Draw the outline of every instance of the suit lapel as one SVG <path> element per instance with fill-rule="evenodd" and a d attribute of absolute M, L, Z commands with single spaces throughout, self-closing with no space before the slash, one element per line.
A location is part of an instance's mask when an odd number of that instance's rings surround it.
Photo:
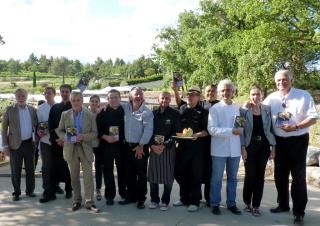
<path fill-rule="evenodd" d="M 21 129 L 20 122 L 19 111 L 17 103 L 13 109 L 13 113 L 14 121 L 12 122 L 15 122 L 17 126 L 18 131 L 20 132 L 18 133 L 21 133 Z"/>
<path fill-rule="evenodd" d="M 71 108 L 68 113 L 69 115 L 68 120 L 70 120 L 68 123 L 73 127 L 75 127 L 73 114 L 73 110 Z"/>

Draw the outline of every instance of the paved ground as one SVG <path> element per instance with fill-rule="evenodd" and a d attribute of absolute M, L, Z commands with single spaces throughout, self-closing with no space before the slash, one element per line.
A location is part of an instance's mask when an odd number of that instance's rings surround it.
<path fill-rule="evenodd" d="M 210 209 L 202 204 L 200 210 L 194 213 L 187 212 L 186 207 L 171 207 L 167 212 L 163 212 L 158 209 L 154 210 L 145 209 L 140 211 L 132 204 L 125 206 L 121 206 L 117 203 L 113 206 L 106 206 L 104 201 L 96 202 L 97 206 L 103 211 L 98 214 L 90 213 L 83 208 L 75 213 L 71 211 L 72 200 L 66 200 L 62 194 L 56 200 L 46 204 L 41 204 L 37 201 L 41 195 L 42 190 L 41 185 L 42 181 L 39 173 L 36 179 L 36 190 L 37 198 L 32 198 L 26 197 L 23 193 L 22 198 L 19 202 L 11 202 L 11 196 L 12 188 L 7 165 L 0 167 L 0 226 L 17 225 L 26 225 L 43 226 L 47 225 L 60 226 L 69 226 L 120 225 L 152 225 L 156 226 L 171 225 L 187 226 L 196 225 L 215 225 L 228 226 L 235 225 L 239 226 L 254 225 L 271 225 L 276 226 L 293 225 L 292 221 L 293 219 L 291 212 L 280 214 L 271 214 L 268 209 L 275 204 L 276 196 L 275 188 L 272 181 L 266 181 L 265 190 L 261 208 L 263 217 L 257 218 L 248 213 L 244 213 L 240 216 L 236 216 L 230 213 L 224 206 L 225 198 L 225 187 L 223 190 L 223 200 L 222 215 L 218 216 L 211 215 Z M 309 194 L 309 201 L 306 212 L 305 225 L 319 225 L 320 219 L 320 190 L 314 187 L 309 186 L 308 190 Z M 243 184 L 240 180 L 238 187 L 238 207 L 243 208 L 242 198 L 242 190 Z M 172 201 L 178 200 L 178 187 L 175 183 L 172 194 Z M 22 192 L 24 189 L 24 179 L 22 179 Z M 149 195 L 146 204 L 150 202 Z"/>

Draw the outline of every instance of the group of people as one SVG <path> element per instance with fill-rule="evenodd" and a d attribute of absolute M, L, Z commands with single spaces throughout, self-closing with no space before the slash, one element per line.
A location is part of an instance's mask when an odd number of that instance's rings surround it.
<path fill-rule="evenodd" d="M 222 182 L 225 168 L 227 173 L 226 189 L 227 193 L 226 202 L 228 210 L 237 215 L 242 214 L 236 203 L 237 176 L 241 155 L 245 166 L 245 173 L 243 193 L 244 211 L 250 212 L 255 216 L 261 216 L 259 208 L 263 194 L 265 169 L 268 159 L 274 159 L 275 167 L 274 175 L 278 195 L 277 200 L 278 206 L 269 210 L 273 213 L 289 211 L 289 178 L 290 172 L 292 177 L 291 190 L 293 205 L 292 209 L 295 223 L 302 223 L 307 202 L 306 169 L 306 155 L 309 138 L 308 132 L 310 126 L 316 123 L 318 116 L 313 99 L 308 92 L 292 87 L 293 76 L 289 70 L 279 70 L 274 77 L 277 89 L 263 100 L 261 88 L 255 85 L 250 88 L 250 100 L 240 106 L 232 101 L 236 91 L 234 84 L 228 79 L 220 81 L 217 86 L 213 85 L 205 87 L 205 100 L 201 100 L 201 89 L 194 85 L 187 90 L 187 101 L 182 100 L 176 85 L 172 85 L 178 109 L 171 108 L 171 93 L 161 92 L 158 99 L 160 107 L 153 111 L 146 107 L 143 89 L 134 86 L 130 92 L 128 102 L 121 102 L 120 92 L 112 88 L 107 95 L 108 104 L 100 107 L 100 98 L 96 94 L 90 98 L 89 109 L 83 106 L 83 93 L 73 91 L 69 85 L 60 86 L 61 103 L 54 103 L 55 89 L 51 87 L 45 88 L 44 94 L 46 101 L 36 109 L 26 104 L 27 91 L 19 88 L 15 93 L 17 103 L 7 108 L 3 116 L 2 133 L 4 149 L 10 156 L 12 182 L 14 189 L 13 200 L 18 201 L 21 195 L 20 184 L 22 160 L 25 164 L 26 174 L 26 196 L 34 197 L 35 180 L 34 175 L 34 143 L 38 137 L 42 161 L 43 195 L 39 202 L 43 203 L 56 199 L 56 193 L 62 192 L 58 183 L 65 182 L 66 199 L 73 197 L 72 211 L 79 210 L 82 205 L 80 178 L 80 164 L 83 172 L 85 206 L 89 211 L 100 212 L 93 202 L 95 189 L 97 200 L 101 200 L 102 177 L 104 180 L 106 205 L 113 205 L 116 192 L 114 173 L 114 163 L 117 168 L 118 192 L 121 198 L 119 204 L 135 203 L 138 209 L 144 209 L 149 180 L 151 201 L 148 208 L 165 210 L 169 208 L 171 190 L 175 178 L 180 188 L 180 198 L 172 206 L 188 206 L 188 211 L 193 212 L 198 210 L 202 195 L 201 186 L 205 183 L 204 197 L 213 214 L 217 215 L 221 214 L 220 206 Z M 191 136 L 177 136 L 182 130 L 191 128 Z M 95 166 L 96 189 L 94 188 L 92 162 Z M 159 196 L 159 184 L 164 184 L 162 196 Z M 219 94 L 220 101 L 216 100 Z"/>

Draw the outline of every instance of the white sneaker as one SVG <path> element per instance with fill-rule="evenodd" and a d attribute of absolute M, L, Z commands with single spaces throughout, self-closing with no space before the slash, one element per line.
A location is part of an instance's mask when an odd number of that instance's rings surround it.
<path fill-rule="evenodd" d="M 177 207 L 185 205 L 179 200 L 175 202 L 174 201 L 173 206 Z"/>
<path fill-rule="evenodd" d="M 158 207 L 158 203 L 152 202 L 149 204 L 149 209 L 156 209 Z"/>
<path fill-rule="evenodd" d="M 194 205 L 189 205 L 188 210 L 188 212 L 194 212 L 198 211 L 198 206 Z"/>
<path fill-rule="evenodd" d="M 160 210 L 163 211 L 167 211 L 169 207 L 169 205 L 165 203 L 162 203 L 160 206 Z"/>

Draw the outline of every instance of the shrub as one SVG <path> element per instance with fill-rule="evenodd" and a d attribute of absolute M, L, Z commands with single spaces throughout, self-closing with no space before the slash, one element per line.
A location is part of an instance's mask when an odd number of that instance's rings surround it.
<path fill-rule="evenodd" d="M 149 82 L 154 81 L 161 80 L 163 79 L 163 75 L 153 75 L 151 76 L 143 77 L 139 78 L 129 79 L 127 81 L 128 85 L 131 85 L 145 82 Z"/>

